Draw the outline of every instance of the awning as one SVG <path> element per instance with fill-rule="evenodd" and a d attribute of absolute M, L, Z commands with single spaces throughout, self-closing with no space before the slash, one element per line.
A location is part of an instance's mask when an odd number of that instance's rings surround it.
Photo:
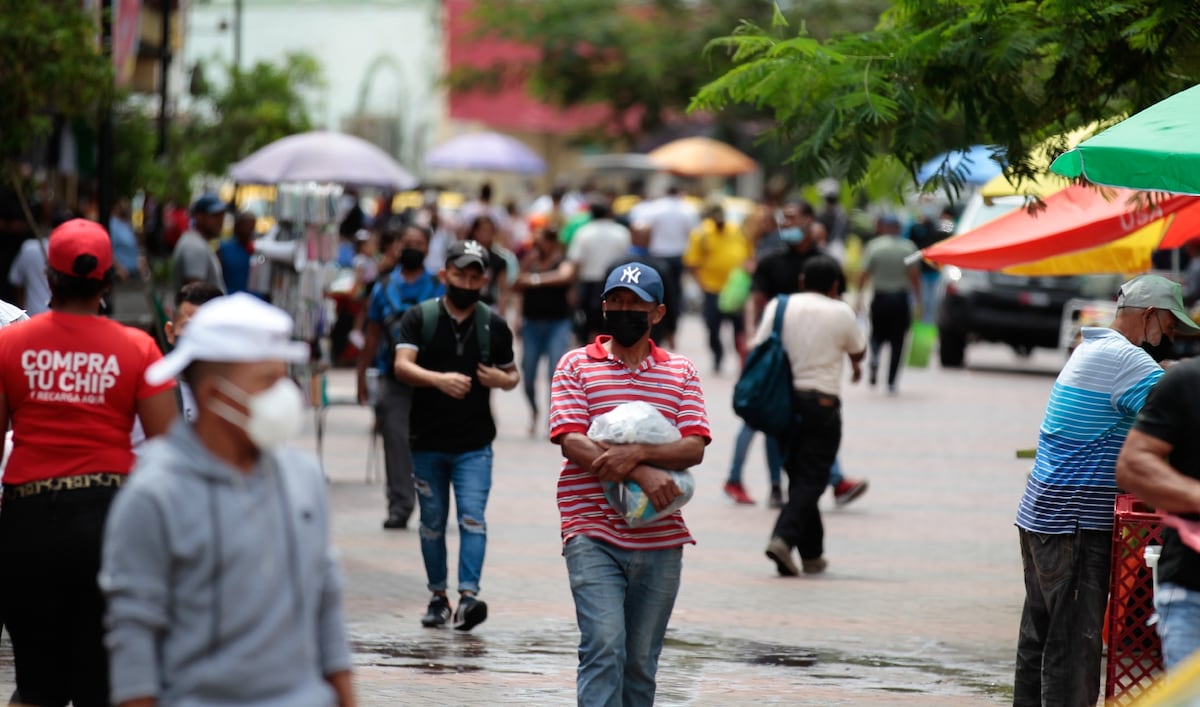
<path fill-rule="evenodd" d="M 983 270 L 999 270 L 1101 246 L 1134 233 L 1162 218 L 1190 206 L 1200 211 L 1200 198 L 1187 196 L 1168 196 L 1151 205 L 1131 203 L 1137 192 L 1120 189 L 1099 190 L 1092 187 L 1076 185 L 1045 198 L 1043 208 L 1032 213 L 1026 209 L 1018 209 L 966 233 L 950 238 L 922 251 L 923 258 L 938 263 Z M 1190 214 L 1183 222 L 1189 224 L 1200 216 Z M 1169 222 L 1163 230 L 1171 229 Z"/>

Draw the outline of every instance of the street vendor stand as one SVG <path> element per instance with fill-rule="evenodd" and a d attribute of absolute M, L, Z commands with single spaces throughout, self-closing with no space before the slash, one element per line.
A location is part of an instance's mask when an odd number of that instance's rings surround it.
<path fill-rule="evenodd" d="M 309 363 L 294 374 L 309 391 L 314 414 L 317 451 L 322 460 L 326 414 L 333 404 L 357 404 L 357 400 L 331 400 L 327 393 L 326 374 L 331 362 L 329 335 L 335 314 L 327 292 L 337 272 L 337 203 L 345 186 L 377 187 L 393 190 L 412 189 L 419 181 L 381 149 L 358 137 L 326 131 L 314 131 L 281 138 L 248 156 L 233 166 L 229 172 L 236 183 L 277 186 L 275 213 L 277 225 L 271 234 L 256 241 L 251 270 L 251 290 L 265 295 L 294 318 L 296 338 L 310 343 L 313 353 Z M 368 463 L 368 482 L 375 464 Z M 375 431 L 372 424 L 371 438 L 374 449 Z"/>

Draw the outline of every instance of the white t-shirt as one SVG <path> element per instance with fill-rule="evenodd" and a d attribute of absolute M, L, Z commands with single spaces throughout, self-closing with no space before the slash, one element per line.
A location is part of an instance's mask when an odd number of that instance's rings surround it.
<path fill-rule="evenodd" d="M 197 405 L 189 384 L 181 380 L 178 383 L 182 404 L 182 414 L 186 422 L 190 424 L 195 422 L 197 411 Z M 134 425 L 131 432 L 131 445 L 135 454 L 140 453 L 140 448 L 146 441 L 146 435 L 139 416 L 135 418 Z"/>
<path fill-rule="evenodd" d="M 578 267 L 578 280 L 582 282 L 601 282 L 605 280 L 613 263 L 627 254 L 631 240 L 630 231 L 624 226 L 608 218 L 589 222 L 580 227 L 572 239 L 568 252 L 568 259 Z"/>
<path fill-rule="evenodd" d="M 816 293 L 806 292 L 789 296 L 784 314 L 782 339 L 791 364 L 794 389 L 798 391 L 812 390 L 840 397 L 846 354 L 859 354 L 865 350 L 866 337 L 858 326 L 854 310 L 844 302 Z M 772 300 L 766 307 L 753 343 L 757 345 L 767 338 L 773 326 L 777 300 Z"/>
<path fill-rule="evenodd" d="M 40 245 L 36 239 L 30 238 L 23 243 L 10 269 L 8 276 L 10 284 L 25 289 L 24 305 L 26 312 L 31 316 L 48 311 L 51 295 L 45 271 L 46 267 L 46 258 L 44 248 L 49 245 L 45 238 Z"/>
<path fill-rule="evenodd" d="M 687 249 L 691 233 L 701 225 L 698 212 L 681 198 L 668 196 L 658 200 L 649 210 L 649 215 L 644 217 L 639 214 L 637 218 L 646 218 L 651 232 L 649 251 L 652 256 L 669 258 L 680 257 Z"/>

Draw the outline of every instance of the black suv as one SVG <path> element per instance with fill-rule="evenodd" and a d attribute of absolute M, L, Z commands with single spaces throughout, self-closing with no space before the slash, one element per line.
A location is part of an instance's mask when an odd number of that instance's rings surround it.
<path fill-rule="evenodd" d="M 1064 306 L 1074 298 L 1112 299 L 1120 284 L 1120 275 L 1051 277 L 1030 277 L 961 269 L 954 266 L 945 266 L 939 282 L 939 302 L 937 314 L 940 364 L 944 367 L 962 367 L 968 342 L 980 340 L 1009 344 L 1020 355 L 1029 355 L 1034 348 L 1060 348 Z M 1023 197 L 1006 197 L 984 200 L 977 196 L 968 203 L 956 232 L 965 232 L 1023 205 Z"/>

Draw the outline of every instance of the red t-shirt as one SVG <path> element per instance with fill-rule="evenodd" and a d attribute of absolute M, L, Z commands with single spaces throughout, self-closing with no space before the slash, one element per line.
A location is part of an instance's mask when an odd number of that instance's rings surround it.
<path fill-rule="evenodd" d="M 43 479 L 101 472 L 128 473 L 135 462 L 130 438 L 138 401 L 174 387 L 174 381 L 152 387 L 143 380 L 147 367 L 162 357 L 153 339 L 145 333 L 99 316 L 66 314 L 52 311 L 0 330 L 0 391 L 6 398 L 13 430 L 13 451 L 4 474 L 4 484 L 19 484 Z"/>
<path fill-rule="evenodd" d="M 624 403 L 639 401 L 652 405 L 686 437 L 695 435 L 711 439 L 703 395 L 695 366 L 686 358 L 668 353 L 652 344 L 650 354 L 634 372 L 602 346 L 611 337 L 601 336 L 592 345 L 569 352 L 560 363 L 553 377 L 550 417 L 551 439 L 556 440 L 569 433 L 586 434 L 593 419 Z M 675 547 L 694 542 L 679 512 L 642 527 L 631 528 L 606 499 L 600 482 L 594 473 L 565 460 L 560 475 L 557 493 L 563 542 L 582 534 L 622 548 L 637 550 L 655 550 Z"/>

